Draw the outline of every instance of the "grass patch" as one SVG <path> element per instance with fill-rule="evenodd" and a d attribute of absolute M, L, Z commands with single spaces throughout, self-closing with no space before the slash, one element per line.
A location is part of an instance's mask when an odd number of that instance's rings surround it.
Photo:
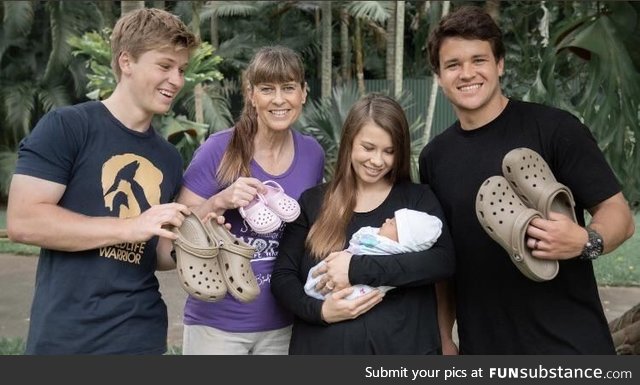
<path fill-rule="evenodd" d="M 40 249 L 39 247 L 11 242 L 8 238 L 4 237 L 0 237 L 0 253 L 18 255 L 39 255 Z M 2 208 L 4 209 L 0 209 L 0 229 L 6 229 L 6 209 Z"/>
<path fill-rule="evenodd" d="M 599 285 L 620 286 L 640 286 L 640 229 L 637 227 L 640 226 L 640 211 L 634 215 L 634 219 L 636 226 L 636 230 L 633 236 L 614 251 L 597 259 L 594 263 L 594 268 L 597 281 Z"/>
<path fill-rule="evenodd" d="M 0 253 L 18 255 L 39 255 L 40 248 L 35 246 L 16 243 L 12 242 L 5 238 L 0 238 Z"/>
<path fill-rule="evenodd" d="M 640 286 L 640 230 L 636 230 L 635 235 L 617 249 L 612 252 L 597 259 L 594 263 L 594 268 L 597 281 L 599 285 L 622 286 Z M 635 215 L 635 220 L 638 225 L 639 215 Z"/>
<path fill-rule="evenodd" d="M 25 350 L 26 345 L 25 341 L 21 338 L 10 338 L 0 337 L 0 355 L 23 355 Z"/>

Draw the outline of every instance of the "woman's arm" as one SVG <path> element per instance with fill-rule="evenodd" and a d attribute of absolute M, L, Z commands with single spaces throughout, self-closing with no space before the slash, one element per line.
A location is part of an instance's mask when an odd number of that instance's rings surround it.
<path fill-rule="evenodd" d="M 428 186 L 423 185 L 423 194 L 410 209 L 426 212 L 439 218 L 443 223 L 442 232 L 437 241 L 432 247 L 424 251 L 383 256 L 352 255 L 349 265 L 348 276 L 351 284 L 364 284 L 372 286 L 417 286 L 434 283 L 453 275 L 455 266 L 453 243 L 440 205 L 435 195 Z"/>
<path fill-rule="evenodd" d="M 323 301 L 308 296 L 304 291 L 304 281 L 307 276 L 307 271 L 303 267 L 303 260 L 308 257 L 305 248 L 305 241 L 310 228 L 309 219 L 308 194 L 304 192 L 300 199 L 301 213 L 295 221 L 286 225 L 283 236 L 280 242 L 279 249 L 271 279 L 271 288 L 272 292 L 280 304 L 308 323 L 320 324 L 324 323 L 322 319 L 321 312 Z"/>
<path fill-rule="evenodd" d="M 300 199 L 301 213 L 297 220 L 287 225 L 279 247 L 279 252 L 271 278 L 271 290 L 280 304 L 306 322 L 314 324 L 327 324 L 356 318 L 369 310 L 381 301 L 384 294 L 377 290 L 354 300 L 345 299 L 354 289 L 349 288 L 327 295 L 324 301 L 319 300 L 307 295 L 304 290 L 304 285 L 310 268 L 316 261 L 311 261 L 305 246 L 305 241 L 315 215 L 312 203 L 316 200 L 321 200 L 321 198 L 304 192 Z"/>

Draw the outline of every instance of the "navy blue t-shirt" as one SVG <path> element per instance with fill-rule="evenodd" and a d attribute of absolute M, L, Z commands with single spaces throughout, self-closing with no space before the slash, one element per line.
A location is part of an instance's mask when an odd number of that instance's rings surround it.
<path fill-rule="evenodd" d="M 166 351 L 167 312 L 155 273 L 157 236 L 146 242 L 121 244 L 78 252 L 66 252 L 42 248 L 39 258 L 27 345 L 27 354 L 159 354 Z M 16 173 L 35 177 L 65 185 L 66 189 L 58 205 L 74 212 L 90 216 L 135 217 L 152 205 L 172 202 L 180 187 L 182 172 L 182 161 L 176 149 L 151 128 L 143 133 L 130 130 L 114 117 L 101 102 L 88 102 L 73 106 L 60 108 L 46 114 L 20 145 Z"/>

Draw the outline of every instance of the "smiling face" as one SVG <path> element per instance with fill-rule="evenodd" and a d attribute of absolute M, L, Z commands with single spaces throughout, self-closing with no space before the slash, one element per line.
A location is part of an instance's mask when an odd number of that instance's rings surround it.
<path fill-rule="evenodd" d="M 280 131 L 288 129 L 293 125 L 300 115 L 307 95 L 306 87 L 295 81 L 280 83 L 259 83 L 253 86 L 251 92 L 251 102 L 257 113 L 259 130 L 264 129 L 269 130 Z"/>
<path fill-rule="evenodd" d="M 354 138 L 351 155 L 351 164 L 356 180 L 356 184 L 361 186 L 366 185 L 375 185 L 383 183 L 387 185 L 391 183 L 388 179 L 384 178 L 394 165 L 395 156 L 393 144 L 391 136 L 383 129 L 370 120 L 364 124 Z"/>
<path fill-rule="evenodd" d="M 131 102 L 144 113 L 149 115 L 166 113 L 177 95 L 184 85 L 184 72 L 189 60 L 189 50 L 182 48 L 155 49 L 144 52 L 136 59 L 126 52 L 121 53 L 120 66 L 122 73 L 121 81 L 125 81 L 131 96 Z"/>
<path fill-rule="evenodd" d="M 453 105 L 460 121 L 464 124 L 469 121 L 478 127 L 487 123 L 496 117 L 502 111 L 504 98 L 500 89 L 499 78 L 503 73 L 504 59 L 496 60 L 489 42 L 482 40 L 470 40 L 457 37 L 445 38 L 440 47 L 439 56 L 440 72 L 437 78 L 443 92 Z"/>

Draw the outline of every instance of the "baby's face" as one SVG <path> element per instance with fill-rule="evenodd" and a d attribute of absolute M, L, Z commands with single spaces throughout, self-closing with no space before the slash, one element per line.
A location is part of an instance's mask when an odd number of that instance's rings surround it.
<path fill-rule="evenodd" d="M 394 216 L 394 218 L 387 218 L 383 224 L 380 228 L 379 233 L 380 236 L 383 236 L 388 238 L 396 242 L 398 242 L 398 238 L 396 221 Z"/>

